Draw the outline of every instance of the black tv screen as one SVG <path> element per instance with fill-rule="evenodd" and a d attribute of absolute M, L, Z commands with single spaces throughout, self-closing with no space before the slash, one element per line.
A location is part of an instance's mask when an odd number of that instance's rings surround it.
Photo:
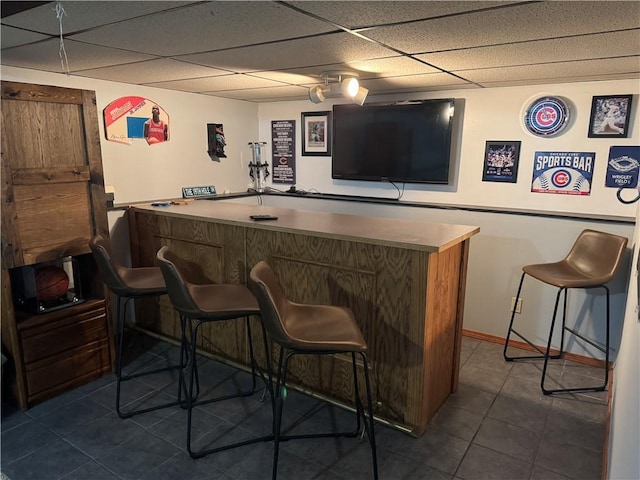
<path fill-rule="evenodd" d="M 389 104 L 371 104 L 360 106 L 353 104 L 333 105 L 332 178 L 353 180 L 448 184 L 454 107 L 454 99 L 438 99 Z"/>

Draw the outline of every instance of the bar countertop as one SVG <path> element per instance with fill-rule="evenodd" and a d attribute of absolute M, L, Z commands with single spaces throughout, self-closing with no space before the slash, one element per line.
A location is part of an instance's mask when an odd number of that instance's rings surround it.
<path fill-rule="evenodd" d="M 432 252 L 439 252 L 468 239 L 479 232 L 479 227 L 473 226 L 426 222 L 367 216 L 362 216 L 253 205 L 247 205 L 221 201 L 197 200 L 185 205 L 153 206 L 149 204 L 135 204 L 132 208 L 180 218 L 210 221 L 276 231 L 299 233 L 315 236 L 341 239 Z M 251 215 L 269 215 L 278 216 L 277 220 L 255 221 L 250 218 Z"/>

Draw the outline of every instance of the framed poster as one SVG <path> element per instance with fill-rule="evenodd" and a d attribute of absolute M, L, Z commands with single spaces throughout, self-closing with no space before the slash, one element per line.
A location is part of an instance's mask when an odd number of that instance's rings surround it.
<path fill-rule="evenodd" d="M 592 100 L 588 137 L 593 138 L 626 138 L 627 136 L 631 110 L 632 94 L 620 95 L 594 96 Z"/>
<path fill-rule="evenodd" d="M 325 111 L 323 112 L 302 112 L 302 156 L 331 156 L 331 111 Z"/>
<path fill-rule="evenodd" d="M 521 141 L 487 141 L 485 149 L 483 176 L 482 181 L 503 182 L 516 183 Z"/>

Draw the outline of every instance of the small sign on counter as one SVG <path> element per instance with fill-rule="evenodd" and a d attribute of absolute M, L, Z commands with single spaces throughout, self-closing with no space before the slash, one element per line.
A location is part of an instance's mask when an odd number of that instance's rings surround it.
<path fill-rule="evenodd" d="M 207 196 L 215 195 L 216 191 L 214 186 L 200 186 L 196 187 L 182 187 L 182 198 L 191 198 Z"/>

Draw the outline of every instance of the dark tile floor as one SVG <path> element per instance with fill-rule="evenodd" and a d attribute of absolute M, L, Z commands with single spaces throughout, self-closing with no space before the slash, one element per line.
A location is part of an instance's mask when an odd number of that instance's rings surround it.
<path fill-rule="evenodd" d="M 450 397 L 432 421 L 426 434 L 418 440 L 381 424 L 376 425 L 380 479 L 398 480 L 493 479 L 515 480 L 598 479 L 601 475 L 606 409 L 606 393 L 544 397 L 539 390 L 540 363 L 507 363 L 502 359 L 501 346 L 464 337 L 459 391 Z M 190 480 L 270 479 L 272 442 L 255 444 L 193 460 L 185 453 L 185 413 L 178 406 L 121 420 L 114 412 L 115 384 L 113 375 L 107 376 L 22 412 L 5 400 L 2 411 L 1 466 L 4 477 L 13 480 Z M 356 439 L 312 439 L 282 443 L 278 479 L 354 480 L 372 478 L 369 443 Z M 270 405 L 257 396 L 199 407 L 194 415 L 195 449 L 228 439 L 267 434 L 270 427 Z M 285 405 L 285 423 L 292 425 L 304 418 L 297 431 L 348 423 L 353 414 L 295 392 L 290 392 Z M 123 401 L 135 406 L 168 400 L 175 394 L 175 382 L 168 373 L 126 382 Z M 248 382 L 249 375 L 204 358 L 199 369 L 203 392 L 225 389 Z M 130 370 L 145 364 L 162 364 L 177 356 L 177 347 L 145 336 L 137 339 L 139 347 L 127 364 Z M 569 387 L 601 373 L 596 369 L 558 360 L 551 369 L 552 378 Z"/>

